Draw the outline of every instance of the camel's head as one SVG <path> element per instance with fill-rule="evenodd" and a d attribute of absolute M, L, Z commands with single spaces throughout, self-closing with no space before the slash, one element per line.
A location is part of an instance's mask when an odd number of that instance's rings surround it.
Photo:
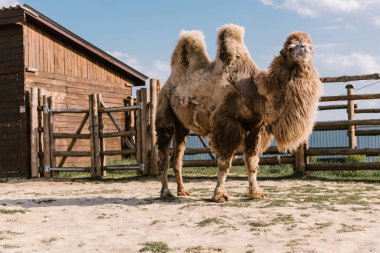
<path fill-rule="evenodd" d="M 286 62 L 293 64 L 305 64 L 309 63 L 312 59 L 313 53 L 313 46 L 310 37 L 307 33 L 301 32 L 292 32 L 288 37 L 281 52 L 282 57 L 284 58 Z"/>

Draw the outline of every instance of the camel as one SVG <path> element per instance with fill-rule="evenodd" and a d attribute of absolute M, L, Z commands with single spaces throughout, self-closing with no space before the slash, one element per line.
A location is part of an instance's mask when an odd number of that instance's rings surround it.
<path fill-rule="evenodd" d="M 321 84 L 312 62 L 311 40 L 306 33 L 294 33 L 289 36 L 280 55 L 275 58 L 268 70 L 260 70 L 252 59 L 244 41 L 244 27 L 229 24 L 221 27 L 218 32 L 217 53 L 214 62 L 209 59 L 203 34 L 199 31 L 183 31 L 173 53 L 171 60 L 171 74 L 159 94 L 156 121 L 157 142 L 159 154 L 158 166 L 161 172 L 162 188 L 160 194 L 162 198 L 173 197 L 168 187 L 168 179 L 170 143 L 174 136 L 173 164 L 177 185 L 177 196 L 189 196 L 184 186 L 182 176 L 182 161 L 186 144 L 186 138 L 190 131 L 209 137 L 211 149 L 217 153 L 218 172 L 217 183 L 212 200 L 217 203 L 230 200 L 225 189 L 225 181 L 236 152 L 243 152 L 248 178 L 250 199 L 267 199 L 267 194 L 258 186 L 257 179 L 259 157 L 269 146 L 274 136 L 280 150 L 293 150 L 311 133 L 317 109 L 317 104 L 321 91 Z"/>

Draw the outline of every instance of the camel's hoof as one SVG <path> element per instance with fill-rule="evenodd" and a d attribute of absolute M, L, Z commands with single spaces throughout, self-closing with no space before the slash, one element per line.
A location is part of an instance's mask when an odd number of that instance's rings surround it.
<path fill-rule="evenodd" d="M 213 195 L 215 196 L 212 197 L 212 201 L 217 203 L 221 203 L 225 202 L 229 200 L 229 196 L 225 193 L 223 192 L 219 192 Z"/>
<path fill-rule="evenodd" d="M 187 197 L 185 196 L 190 196 L 190 193 L 184 189 L 180 190 L 177 191 L 177 196 L 182 196 Z"/>
<path fill-rule="evenodd" d="M 249 194 L 249 198 L 253 200 L 253 199 L 262 200 L 268 200 L 268 198 L 266 194 L 264 192 L 260 191 L 251 191 Z"/>
<path fill-rule="evenodd" d="M 160 195 L 162 200 L 163 199 L 174 198 L 174 197 L 168 188 L 164 188 L 162 189 Z"/>

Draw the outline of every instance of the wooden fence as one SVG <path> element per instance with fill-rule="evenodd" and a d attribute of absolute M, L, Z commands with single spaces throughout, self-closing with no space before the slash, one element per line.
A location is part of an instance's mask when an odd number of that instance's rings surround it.
<path fill-rule="evenodd" d="M 156 114 L 157 94 L 161 86 L 160 80 L 151 79 L 149 89 L 143 88 L 137 91 L 136 98 L 128 97 L 126 107 L 107 107 L 102 98 L 101 94 L 93 94 L 89 96 L 89 108 L 61 109 L 54 109 L 54 97 L 46 95 L 44 90 L 34 88 L 31 93 L 30 105 L 31 143 L 31 162 L 32 176 L 37 177 L 40 173 L 47 177 L 53 175 L 57 171 L 73 171 L 90 172 L 92 176 L 106 176 L 106 171 L 113 170 L 131 169 L 140 171 L 144 174 L 158 175 L 156 137 L 154 122 Z M 347 130 L 349 143 L 348 147 L 322 148 L 309 148 L 307 143 L 302 144 L 295 152 L 284 154 L 279 152 L 276 147 L 271 147 L 264 153 L 270 155 L 260 159 L 260 165 L 292 164 L 296 172 L 302 175 L 309 171 L 334 170 L 359 170 L 380 169 L 380 162 L 340 163 L 309 163 L 309 156 L 357 155 L 380 156 L 380 147 L 360 149 L 357 148 L 357 136 L 380 136 L 380 130 L 358 130 L 357 126 L 370 125 L 380 126 L 380 118 L 361 120 L 356 119 L 356 114 L 371 113 L 380 113 L 380 108 L 365 109 L 357 108 L 355 100 L 380 99 L 380 94 L 354 94 L 354 89 L 352 85 L 346 85 L 347 95 L 335 96 L 325 96 L 321 98 L 319 110 L 347 110 L 347 120 L 337 121 L 319 122 L 315 124 L 314 131 Z M 54 115 L 63 113 L 74 113 L 83 115 L 82 121 L 74 133 L 54 132 Z M 193 167 L 216 166 L 218 160 L 202 138 L 198 137 L 204 147 L 186 149 L 185 155 L 208 154 L 211 159 L 195 160 L 186 160 L 182 163 L 184 167 Z M 380 79 L 380 74 L 373 75 L 333 77 L 320 78 L 325 84 L 335 82 L 346 82 L 362 80 Z M 107 165 L 105 157 L 116 155 L 131 155 L 136 157 L 137 164 L 113 166 Z M 91 164 L 87 167 L 64 167 L 67 157 L 91 157 Z M 106 138 L 120 137 L 123 144 L 119 150 L 106 150 L 104 143 Z M 66 151 L 55 151 L 55 140 L 61 138 L 71 139 Z M 73 151 L 77 139 L 89 139 L 90 143 L 89 150 Z M 112 114 L 117 112 L 124 112 L 128 122 L 124 130 Z M 112 132 L 105 132 L 103 125 L 104 117 L 108 117 L 112 122 L 116 130 Z M 332 101 L 347 101 L 347 104 L 331 105 L 322 105 L 322 103 Z M 233 165 L 244 165 L 243 159 L 239 157 L 233 160 Z M 82 130 L 87 121 L 90 129 L 89 134 L 83 134 Z M 59 156 L 61 158 L 57 166 L 56 160 Z"/>
<path fill-rule="evenodd" d="M 54 109 L 54 97 L 47 95 L 47 90 L 36 88 L 32 88 L 30 99 L 30 112 L 31 174 L 33 178 L 41 176 L 50 177 L 61 171 L 80 172 L 89 172 L 93 176 L 106 176 L 106 172 L 112 170 L 136 170 L 143 174 L 158 174 L 157 163 L 157 154 L 155 147 L 155 140 L 154 121 L 158 90 L 161 81 L 151 79 L 150 92 L 148 97 L 147 89 L 143 88 L 137 91 L 137 98 L 126 97 L 127 104 L 122 107 L 108 107 L 103 100 L 101 94 L 90 94 L 87 108 Z M 75 132 L 56 132 L 55 119 L 57 114 L 73 114 L 82 115 L 82 120 Z M 136 164 L 120 165 L 106 165 L 106 156 L 124 156 L 131 155 L 136 158 Z M 74 166 L 64 166 L 68 157 L 88 157 L 91 161 L 87 167 Z M 122 145 L 116 150 L 106 150 L 105 139 L 120 137 Z M 59 138 L 69 140 L 66 151 L 56 151 L 56 142 Z M 76 142 L 81 139 L 89 141 L 88 150 L 74 150 Z M 124 113 L 128 122 L 124 130 L 113 113 Z M 106 132 L 103 125 L 104 117 L 108 117 L 111 121 L 115 130 Z M 82 132 L 86 123 L 89 127 L 89 133 Z"/>

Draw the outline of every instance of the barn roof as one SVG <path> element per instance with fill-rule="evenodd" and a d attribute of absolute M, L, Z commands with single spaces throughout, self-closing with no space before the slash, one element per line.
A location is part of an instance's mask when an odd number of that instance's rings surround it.
<path fill-rule="evenodd" d="M 46 29 L 53 33 L 57 36 L 65 40 L 67 43 L 78 47 L 85 52 L 96 58 L 118 72 L 123 76 L 133 81 L 135 85 L 140 86 L 145 85 L 145 81 L 148 77 L 100 49 L 77 35 L 55 22 L 31 7 L 27 5 L 20 6 L 4 8 L 0 9 L 0 25 L 19 24 L 32 23 L 37 25 L 42 28 Z"/>

